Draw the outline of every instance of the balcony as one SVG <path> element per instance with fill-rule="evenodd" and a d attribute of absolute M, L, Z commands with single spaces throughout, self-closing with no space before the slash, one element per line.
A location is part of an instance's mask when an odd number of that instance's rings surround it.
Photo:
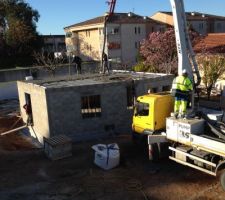
<path fill-rule="evenodd" d="M 108 44 L 108 48 L 109 50 L 120 49 L 121 47 L 120 43 L 116 42 L 109 42 Z"/>

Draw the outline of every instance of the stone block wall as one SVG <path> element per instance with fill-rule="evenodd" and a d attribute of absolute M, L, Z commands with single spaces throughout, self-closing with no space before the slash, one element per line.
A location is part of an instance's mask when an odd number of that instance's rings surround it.
<path fill-rule="evenodd" d="M 132 111 L 127 108 L 127 94 L 126 83 L 117 83 L 115 84 L 101 84 L 84 86 L 78 87 L 66 88 L 50 89 L 46 91 L 47 93 L 48 108 L 50 124 L 50 129 L 51 135 L 63 134 L 73 136 L 75 140 L 80 138 L 85 139 L 97 134 L 105 134 L 107 127 L 114 127 L 114 132 L 120 132 L 124 130 L 128 131 L 131 126 L 131 119 Z M 85 96 L 91 96 L 94 95 L 100 95 L 101 103 L 101 117 L 83 118 L 81 112 L 81 98 Z"/>
<path fill-rule="evenodd" d="M 175 75 L 168 75 L 166 76 L 156 77 L 152 79 L 142 79 L 135 81 L 136 95 L 136 96 L 140 96 L 146 94 L 148 91 L 149 90 L 152 92 L 150 93 L 157 92 L 167 91 L 171 89 L 172 83 L 174 76 Z"/>

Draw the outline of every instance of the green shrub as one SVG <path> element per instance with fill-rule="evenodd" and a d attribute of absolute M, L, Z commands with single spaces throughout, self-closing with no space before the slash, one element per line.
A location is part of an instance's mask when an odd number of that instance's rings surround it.
<path fill-rule="evenodd" d="M 156 71 L 155 67 L 146 65 L 142 62 L 140 62 L 136 64 L 133 68 L 134 71 L 137 72 L 154 72 L 152 73 L 156 72 Z"/>

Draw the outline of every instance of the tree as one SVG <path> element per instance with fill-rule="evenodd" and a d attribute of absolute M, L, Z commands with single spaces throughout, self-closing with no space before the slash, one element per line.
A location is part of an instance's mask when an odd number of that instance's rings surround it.
<path fill-rule="evenodd" d="M 54 77 L 55 76 L 55 72 L 58 67 L 62 64 L 64 63 L 65 59 L 66 58 L 62 56 L 64 55 L 55 56 L 54 53 L 42 52 L 44 53 L 36 52 L 35 51 L 34 55 L 33 55 L 36 61 L 39 66 L 39 69 L 44 70 L 46 70 L 50 75 Z"/>
<path fill-rule="evenodd" d="M 163 33 L 159 32 L 154 32 L 150 34 L 148 39 L 144 40 L 140 48 L 140 52 L 144 59 L 144 64 L 150 67 L 151 67 L 154 72 L 158 72 L 171 73 L 172 69 L 172 65 L 176 60 L 177 56 L 176 51 L 176 46 L 174 30 L 170 29 Z"/>
<path fill-rule="evenodd" d="M 22 0 L 0 0 L 0 23 L 1 31 L 0 42 L 5 45 L 2 51 L 0 47 L 0 52 L 1 59 L 7 59 L 13 61 L 12 65 L 23 64 L 29 64 L 24 62 L 26 57 L 26 60 L 31 60 L 33 52 L 40 48 L 42 43 L 40 42 L 40 38 L 36 30 L 36 23 L 38 22 L 39 16 L 38 11 L 34 10 L 26 3 Z"/>
<path fill-rule="evenodd" d="M 167 31 L 163 32 L 154 32 L 150 34 L 148 38 L 141 43 L 140 52 L 144 60 L 144 65 L 147 66 L 147 71 L 159 72 L 166 73 L 177 73 L 177 52 L 175 34 L 174 29 L 170 28 Z M 197 33 L 193 32 L 194 31 L 189 31 L 191 41 L 194 43 L 198 39 L 197 37 Z"/>
<path fill-rule="evenodd" d="M 223 54 L 213 54 L 205 53 L 207 54 L 202 54 L 197 57 L 197 61 L 199 66 L 199 68 L 202 73 L 202 80 L 206 88 L 207 94 L 208 99 L 210 99 L 211 90 L 218 79 L 222 77 L 222 76 L 225 72 L 225 55 Z"/>

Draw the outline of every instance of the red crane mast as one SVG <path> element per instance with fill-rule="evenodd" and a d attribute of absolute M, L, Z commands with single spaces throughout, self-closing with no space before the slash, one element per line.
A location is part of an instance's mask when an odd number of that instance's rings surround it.
<path fill-rule="evenodd" d="M 107 69 L 109 73 L 108 63 L 107 59 L 108 60 L 107 54 L 106 56 L 105 52 L 106 38 L 106 27 L 107 23 L 110 18 L 114 13 L 116 2 L 118 0 L 109 0 L 111 1 L 107 1 L 107 3 L 109 6 L 109 10 L 108 15 L 105 16 L 104 29 L 104 38 L 103 42 L 102 57 L 102 72 L 105 73 L 105 66 Z M 107 61 L 107 65 L 106 63 Z"/>
<path fill-rule="evenodd" d="M 109 11 L 109 15 L 112 15 L 114 13 L 116 2 L 116 0 L 112 0 L 107 2 L 110 7 Z"/>

